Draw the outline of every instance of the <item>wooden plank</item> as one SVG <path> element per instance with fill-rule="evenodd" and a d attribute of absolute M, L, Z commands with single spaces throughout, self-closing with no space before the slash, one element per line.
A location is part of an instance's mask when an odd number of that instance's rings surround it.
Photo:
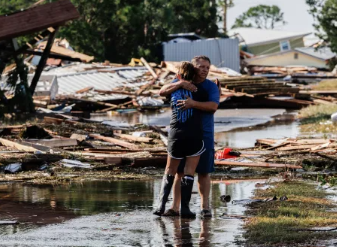
<path fill-rule="evenodd" d="M 93 87 L 91 86 L 84 88 L 80 90 L 76 91 L 76 94 L 79 94 L 87 92 L 93 89 Z"/>
<path fill-rule="evenodd" d="M 215 160 L 215 165 L 233 166 L 250 167 L 254 167 L 273 168 L 284 168 L 297 169 L 301 169 L 302 167 L 302 166 L 286 164 L 265 163 L 259 162 L 240 162 L 221 160 Z"/>
<path fill-rule="evenodd" d="M 129 101 L 127 102 L 126 102 L 122 104 L 120 104 L 116 106 L 113 107 L 109 107 L 95 112 L 105 112 L 110 111 L 121 108 L 128 105 L 133 104 L 133 101 Z"/>
<path fill-rule="evenodd" d="M 104 106 L 109 107 L 115 107 L 118 105 L 103 102 L 90 100 L 84 99 L 68 96 L 67 96 L 64 98 L 80 102 L 90 103 Z"/>
<path fill-rule="evenodd" d="M 2 138 L 0 138 L 0 142 L 3 146 L 15 148 L 19 150 L 20 151 L 34 152 L 39 151 L 38 149 L 28 146 L 20 144 L 16 142 L 12 141 Z"/>
<path fill-rule="evenodd" d="M 29 88 L 31 95 L 35 95 L 34 94 L 36 87 L 46 63 L 47 60 L 52 46 L 54 42 L 55 37 L 58 30 L 58 27 L 55 27 L 55 31 L 51 33 L 50 33 L 47 44 L 41 57 L 37 67 L 35 71 L 34 76 L 32 80 Z"/>
<path fill-rule="evenodd" d="M 154 80 L 150 82 L 140 87 L 140 88 L 136 93 L 137 96 L 143 93 L 143 92 L 154 84 L 156 80 Z"/>
<path fill-rule="evenodd" d="M 140 58 L 141 61 L 149 71 L 155 80 L 159 79 L 158 78 L 158 75 L 155 73 L 153 69 L 143 57 Z"/>
<path fill-rule="evenodd" d="M 310 149 L 317 146 L 318 145 L 295 145 L 297 146 L 281 147 L 276 149 L 276 150 L 281 151 L 299 150 L 304 149 Z"/>
<path fill-rule="evenodd" d="M 123 139 L 139 142 L 143 142 L 148 143 L 152 141 L 153 140 L 152 138 L 144 137 L 138 137 L 130 135 L 124 134 L 122 134 L 114 133 L 114 135 L 119 137 Z"/>
<path fill-rule="evenodd" d="M 70 0 L 60 0 L 55 2 L 46 4 L 33 8 L 23 11 L 19 11 L 16 13 L 6 16 L 0 16 L 0 39 L 3 40 L 17 37 L 36 32 L 46 29 L 49 27 L 62 25 L 70 20 L 76 19 L 80 17 L 79 13 L 71 2 Z"/>
<path fill-rule="evenodd" d="M 73 139 L 67 139 L 69 138 L 63 139 L 58 139 L 54 138 L 56 139 L 25 139 L 25 142 L 34 143 L 45 146 L 50 147 L 64 147 L 73 146 L 77 146 L 77 140 Z"/>
<path fill-rule="evenodd" d="M 66 119 L 62 119 L 50 117 L 44 117 L 43 122 L 49 124 L 60 124 L 64 122 L 69 124 L 74 125 L 78 124 L 80 122 L 73 121 Z"/>
<path fill-rule="evenodd" d="M 132 150 L 140 149 L 138 147 L 138 146 L 127 142 L 110 137 L 100 136 L 102 135 L 96 134 L 89 134 L 89 136 L 95 139 L 100 140 L 101 140 L 112 143 L 116 145 L 128 148 Z"/>
<path fill-rule="evenodd" d="M 324 90 L 324 91 L 322 90 L 318 91 L 320 90 L 316 90 L 306 91 L 302 90 L 298 93 L 303 94 L 337 94 L 337 91 L 335 90 L 327 91 L 329 90 Z"/>
<path fill-rule="evenodd" d="M 70 137 L 70 139 L 72 139 L 76 140 L 80 142 L 87 140 L 88 136 L 89 135 L 74 134 L 73 133 Z"/>

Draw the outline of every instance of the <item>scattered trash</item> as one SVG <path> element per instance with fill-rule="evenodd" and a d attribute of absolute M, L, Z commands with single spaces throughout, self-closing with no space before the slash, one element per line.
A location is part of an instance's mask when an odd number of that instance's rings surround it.
<path fill-rule="evenodd" d="M 14 164 L 10 164 L 5 167 L 4 170 L 5 173 L 16 173 L 22 170 L 22 164 L 20 163 L 12 163 Z"/>
<path fill-rule="evenodd" d="M 229 195 L 222 195 L 221 197 L 220 195 L 220 200 L 223 202 L 230 202 L 231 198 L 231 196 Z"/>

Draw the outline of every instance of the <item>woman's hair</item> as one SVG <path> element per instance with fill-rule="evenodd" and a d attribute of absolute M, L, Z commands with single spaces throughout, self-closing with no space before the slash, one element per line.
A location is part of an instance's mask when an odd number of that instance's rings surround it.
<path fill-rule="evenodd" d="M 187 62 L 182 62 L 180 68 L 179 66 L 178 75 L 182 78 L 179 78 L 185 80 L 189 81 L 193 80 L 193 79 L 195 75 L 195 69 L 192 63 L 185 61 Z"/>

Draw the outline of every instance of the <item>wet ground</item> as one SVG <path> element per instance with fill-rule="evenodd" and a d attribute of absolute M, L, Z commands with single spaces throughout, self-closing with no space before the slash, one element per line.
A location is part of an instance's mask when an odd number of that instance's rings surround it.
<path fill-rule="evenodd" d="M 214 217 L 210 219 L 202 219 L 198 217 L 193 220 L 182 220 L 178 217 L 174 218 L 162 218 L 151 215 L 160 187 L 161 180 L 148 181 L 91 181 L 54 187 L 39 187 L 27 186 L 17 183 L 6 183 L 0 184 L 0 220 L 18 220 L 21 224 L 14 225 L 0 226 L 0 246 L 242 246 L 237 242 L 242 240 L 242 220 L 235 217 L 243 215 L 245 208 L 241 205 L 225 204 L 220 201 L 220 195 L 231 195 L 232 200 L 246 199 L 251 196 L 257 182 L 262 180 L 248 181 L 217 180 L 212 182 L 211 197 L 211 205 Z M 191 210 L 199 211 L 200 201 L 195 183 Z"/>
<path fill-rule="evenodd" d="M 245 148 L 254 146 L 256 139 L 267 138 L 281 138 L 285 137 L 294 138 L 299 135 L 298 123 L 295 121 L 293 116 L 297 114 L 297 112 L 290 111 L 290 112 L 283 109 L 219 109 L 215 114 L 215 141 L 220 146 L 228 146 L 234 148 Z M 123 113 L 116 113 L 111 116 L 94 116 L 91 118 L 98 120 L 105 120 L 112 121 L 119 124 L 123 123 L 126 126 L 132 124 L 141 123 L 151 125 L 168 126 L 170 121 L 171 113 L 170 109 L 167 108 L 160 111 L 140 113 L 139 112 Z M 274 116 L 280 116 L 275 118 Z"/>

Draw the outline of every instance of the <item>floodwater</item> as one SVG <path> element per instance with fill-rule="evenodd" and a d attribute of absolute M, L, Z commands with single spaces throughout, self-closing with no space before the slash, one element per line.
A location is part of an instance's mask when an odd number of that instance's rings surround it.
<path fill-rule="evenodd" d="M 234 148 L 245 148 L 254 146 L 256 139 L 267 138 L 282 138 L 286 137 L 293 138 L 297 137 L 299 133 L 298 123 L 292 119 L 298 112 L 288 112 L 283 109 L 269 109 L 219 109 L 215 114 L 215 140 L 218 146 L 226 146 Z M 125 127 L 132 124 L 141 123 L 150 125 L 167 126 L 169 125 L 171 114 L 171 110 L 168 108 L 160 111 L 140 113 L 138 112 L 125 113 L 121 114 L 117 113 L 111 116 L 95 116 L 91 119 L 110 121 L 117 125 L 120 125 Z M 279 116 L 278 118 L 274 118 L 273 116 Z M 279 118 L 282 120 L 277 120 Z"/>
<path fill-rule="evenodd" d="M 21 224 L 15 225 L 0 226 L 0 246 L 242 246 L 238 241 L 242 241 L 242 220 L 231 216 L 239 216 L 244 214 L 245 207 L 241 205 L 225 204 L 219 200 L 221 194 L 231 195 L 232 200 L 247 199 L 251 196 L 257 182 L 263 182 L 263 180 L 243 181 L 218 180 L 212 182 L 210 201 L 214 217 L 210 219 L 202 219 L 198 217 L 192 220 L 185 220 L 178 217 L 162 218 L 152 215 L 152 211 L 159 193 L 161 180 L 157 179 L 148 181 L 88 181 L 53 187 L 38 187 L 28 186 L 17 183 L 0 183 L 0 220 L 18 220 Z M 194 185 L 190 209 L 199 212 L 200 200 L 197 191 L 197 184 Z"/>

